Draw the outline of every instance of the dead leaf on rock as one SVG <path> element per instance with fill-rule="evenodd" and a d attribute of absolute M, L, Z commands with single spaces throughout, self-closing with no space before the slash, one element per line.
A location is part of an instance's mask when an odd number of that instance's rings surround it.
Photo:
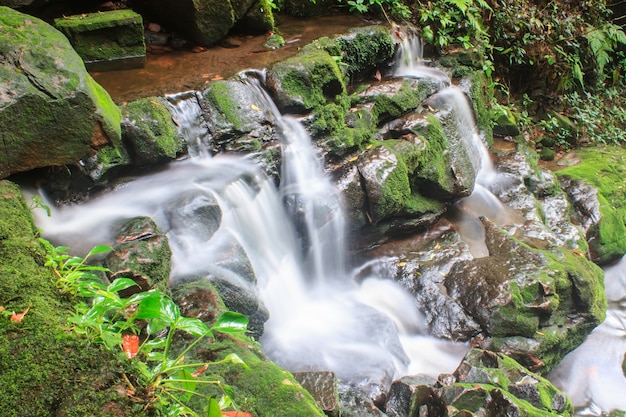
<path fill-rule="evenodd" d="M 26 314 L 29 310 L 29 307 L 28 307 L 21 313 L 15 314 L 17 313 L 13 312 L 12 313 L 9 320 L 17 323 L 21 322 Z"/>

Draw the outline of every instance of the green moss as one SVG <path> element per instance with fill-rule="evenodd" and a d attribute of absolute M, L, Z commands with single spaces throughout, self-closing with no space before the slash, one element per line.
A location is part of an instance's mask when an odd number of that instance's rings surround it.
<path fill-rule="evenodd" d="M 129 9 L 64 17 L 55 20 L 55 26 L 66 35 L 80 56 L 87 62 L 93 61 L 112 60 L 131 57 L 145 56 L 146 50 L 144 38 L 142 16 Z"/>
<path fill-rule="evenodd" d="M 306 110 L 311 110 L 330 101 L 336 101 L 346 94 L 346 89 L 341 72 L 335 59 L 324 50 L 314 44 L 309 44 L 296 56 L 280 62 L 272 67 L 277 73 L 281 81 L 283 91 L 288 95 L 301 100 Z"/>
<path fill-rule="evenodd" d="M 181 153 L 185 150 L 185 143 L 179 136 L 163 98 L 151 97 L 129 102 L 123 109 L 124 117 L 129 123 L 124 125 L 124 141 L 137 165 L 146 165 L 176 158 Z"/>
<path fill-rule="evenodd" d="M 396 94 L 390 96 L 384 94 L 380 94 L 376 96 L 372 112 L 376 119 L 378 124 L 394 119 L 409 111 L 417 109 L 421 104 L 433 91 L 433 87 L 432 83 L 428 81 L 407 79 L 403 81 L 403 84 Z"/>
<path fill-rule="evenodd" d="M 193 350 L 190 355 L 198 357 L 200 360 L 213 362 L 221 360 L 234 353 L 246 364 L 247 368 L 240 364 L 227 363 L 211 365 L 202 377 L 206 380 L 218 380 L 231 386 L 234 392 L 234 400 L 242 410 L 259 417 L 290 417 L 294 416 L 311 417 L 323 417 L 324 413 L 318 409 L 312 396 L 298 384 L 290 373 L 267 360 L 258 344 L 244 334 L 228 334 L 216 333 L 215 338 L 203 346 Z M 186 303 L 181 303 L 184 309 L 189 305 L 193 310 L 191 314 L 185 311 L 185 316 L 196 316 L 200 312 L 202 317 L 217 317 L 225 308 L 215 289 L 205 280 L 178 286 L 174 291 L 178 294 L 191 294 Z M 199 391 L 209 395 L 219 395 L 220 391 L 213 388 L 198 385 Z M 206 405 L 201 401 L 195 405 L 202 409 Z"/>
<path fill-rule="evenodd" d="M 124 400 L 120 397 L 116 388 L 122 381 L 119 376 L 124 369 L 116 354 L 102 351 L 67 330 L 66 320 L 72 312 L 70 306 L 59 295 L 54 285 L 55 279 L 52 270 L 43 266 L 44 252 L 35 236 L 35 225 L 17 186 L 6 181 L 0 181 L 0 305 L 10 311 L 21 312 L 29 308 L 21 323 L 16 323 L 8 320 L 7 316 L 0 314 L 0 383 L 4 387 L 0 392 L 0 406 L 5 417 L 20 417 L 27 416 L 50 417 L 57 416 L 61 409 L 68 416 L 109 415 L 104 409 L 113 403 L 124 409 Z"/>
<path fill-rule="evenodd" d="M 494 89 L 491 79 L 482 71 L 474 71 L 469 75 L 470 85 L 469 94 L 476 119 L 477 128 L 482 132 L 488 145 L 493 144 L 493 121 L 491 115 L 491 104 L 494 100 Z"/>
<path fill-rule="evenodd" d="M 576 179 L 583 180 L 598 189 L 598 198 L 602 215 L 599 226 L 598 238 L 589 242 L 592 251 L 598 263 L 605 263 L 622 256 L 626 253 L 626 177 L 625 173 L 626 159 L 626 150 L 620 147 L 609 147 L 603 148 L 597 147 L 582 149 L 576 152 L 582 161 L 578 164 L 556 172 L 558 176 L 566 175 Z"/>
<path fill-rule="evenodd" d="M 373 71 L 378 66 L 384 62 L 388 62 L 393 56 L 395 49 L 395 44 L 391 36 L 390 30 L 383 26 L 368 26 L 370 27 L 356 28 L 351 30 L 349 35 L 338 38 L 336 41 L 339 45 L 343 53 L 343 57 L 342 61 L 346 64 L 348 75 L 353 76 Z"/>

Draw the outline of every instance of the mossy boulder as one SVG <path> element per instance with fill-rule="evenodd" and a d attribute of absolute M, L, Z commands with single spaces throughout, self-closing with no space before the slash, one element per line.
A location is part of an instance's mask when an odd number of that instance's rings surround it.
<path fill-rule="evenodd" d="M 144 37 L 143 19 L 140 15 L 129 9 L 109 11 L 62 17 L 54 20 L 55 27 L 65 34 L 77 52 L 91 69 L 105 69 L 112 68 L 117 63 L 124 61 L 123 68 L 142 68 L 145 62 L 146 48 Z"/>
<path fill-rule="evenodd" d="M 121 107 L 123 116 L 122 123 L 122 139 L 125 147 L 128 151 L 135 166 L 147 166 L 174 159 L 186 151 L 186 143 L 178 134 L 177 130 L 167 106 L 165 99 L 158 97 L 142 98 L 129 103 Z"/>
<path fill-rule="evenodd" d="M 417 109 L 421 108 L 424 100 L 433 94 L 438 90 L 438 86 L 436 82 L 431 80 L 418 79 L 408 78 L 410 79 L 395 80 L 371 87 L 358 94 L 362 103 L 373 103 L 371 110 L 376 119 L 378 125 L 392 120 Z"/>
<path fill-rule="evenodd" d="M 143 292 L 155 287 L 167 288 L 171 270 L 171 250 L 168 239 L 164 233 L 160 231 L 155 222 L 150 217 L 136 217 L 124 223 L 117 231 L 113 250 L 103 261 L 104 266 L 110 269 L 109 277 L 110 281 L 122 277 L 133 279 Z"/>
<path fill-rule="evenodd" d="M 519 135 L 520 133 L 517 123 L 517 121 L 512 111 L 508 108 L 500 108 L 498 112 L 494 112 L 493 117 L 494 121 L 493 132 L 494 135 L 500 137 L 508 137 L 506 136 L 514 137 Z"/>
<path fill-rule="evenodd" d="M 624 173 L 626 161 L 626 151 L 619 147 L 583 148 L 577 152 L 580 163 L 555 172 L 562 179 L 569 178 L 581 180 L 597 189 L 597 199 L 599 203 L 600 218 L 595 220 L 593 225 L 586 232 L 592 258 L 596 263 L 605 264 L 626 254 L 626 182 Z M 581 207 L 580 200 L 575 194 L 570 194 L 570 198 L 575 207 Z"/>
<path fill-rule="evenodd" d="M 394 221 L 402 223 L 402 219 L 406 220 L 406 226 L 412 228 L 425 226 L 440 216 L 444 210 L 444 205 L 438 201 L 420 194 L 412 178 L 417 167 L 416 155 L 420 155 L 422 144 L 406 141 L 388 140 L 381 145 L 368 151 L 356 161 L 362 184 L 366 196 L 364 200 L 368 202 L 367 209 L 367 216 L 371 223 L 376 224 Z"/>
<path fill-rule="evenodd" d="M 45 253 L 37 238 L 37 232 L 30 213 L 18 186 L 7 181 L 0 181 L 0 304 L 5 311 L 20 313 L 28 309 L 21 322 L 10 321 L 8 314 L 0 313 L 0 383 L 3 387 L 0 396 L 0 405 L 3 415 L 9 417 L 37 416 L 41 417 L 91 415 L 112 415 L 114 410 L 119 410 L 130 416 L 136 415 L 118 392 L 122 387 L 121 373 L 125 371 L 125 367 L 116 354 L 101 350 L 68 330 L 67 319 L 73 312 L 71 305 L 57 290 L 53 270 L 43 266 Z"/>
<path fill-rule="evenodd" d="M 352 79 L 358 79 L 373 75 L 377 69 L 384 69 L 392 59 L 395 51 L 395 43 L 393 39 L 389 28 L 382 26 L 369 26 L 351 29 L 348 33 L 335 39 L 342 52 L 342 61 L 346 66 L 347 75 Z"/>
<path fill-rule="evenodd" d="M 295 56 L 276 63 L 270 66 L 267 71 L 266 86 L 277 105 L 282 111 L 299 113 L 306 112 L 329 102 L 338 101 L 346 95 L 346 88 L 342 73 L 336 60 L 319 43 L 315 42 L 306 46 Z"/>
<path fill-rule="evenodd" d="M 470 316 L 480 324 L 485 339 L 480 343 L 483 348 L 501 351 L 516 358 L 519 362 L 535 371 L 548 371 L 568 353 L 580 344 L 593 328 L 605 319 L 607 303 L 604 291 L 604 276 L 602 270 L 584 257 L 565 249 L 542 250 L 532 249 L 499 229 L 491 221 L 484 220 L 485 240 L 490 256 L 458 262 L 451 269 L 444 282 L 448 295 L 459 302 Z"/>
<path fill-rule="evenodd" d="M 120 112 L 107 93 L 88 74 L 82 61 L 63 34 L 45 22 L 6 7 L 0 7 L 0 129 L 3 133 L 0 154 L 0 178 L 4 178 L 13 173 L 27 171 L 37 167 L 61 165 L 75 162 L 108 145 L 121 143 Z"/>
<path fill-rule="evenodd" d="M 216 333 L 214 339 L 193 350 L 188 354 L 202 361 L 218 362 L 234 352 L 246 365 L 228 363 L 214 364 L 207 369 L 202 377 L 211 380 L 220 380 L 231 386 L 234 393 L 234 400 L 243 411 L 259 417 L 287 417 L 296 416 L 321 417 L 325 415 L 317 406 L 312 396 L 294 379 L 293 375 L 268 360 L 256 342 L 243 334 L 224 334 Z M 219 296 L 208 281 L 203 280 L 175 286 L 173 292 L 184 316 L 199 318 L 210 323 L 225 310 Z M 209 387 L 198 384 L 198 391 L 212 395 L 220 393 Z"/>
<path fill-rule="evenodd" d="M 266 144 L 274 139 L 274 119 L 270 107 L 262 93 L 253 87 L 254 80 L 246 80 L 247 75 L 241 74 L 232 78 L 211 83 L 207 89 L 203 91 L 200 100 L 200 105 L 210 133 L 214 152 L 226 151 L 251 153 L 261 151 Z"/>
<path fill-rule="evenodd" d="M 568 398 L 548 381 L 537 374 L 530 372 L 514 360 L 504 355 L 479 349 L 472 349 L 465 357 L 450 379 L 454 383 L 435 388 L 425 385 L 415 387 L 410 415 L 423 407 L 434 410 L 441 410 L 434 416 L 456 416 L 511 415 L 531 417 L 560 416 L 574 416 L 574 408 Z"/>

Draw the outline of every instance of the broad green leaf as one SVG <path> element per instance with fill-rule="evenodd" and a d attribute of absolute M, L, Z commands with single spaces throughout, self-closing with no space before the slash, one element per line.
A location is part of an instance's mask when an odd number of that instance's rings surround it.
<path fill-rule="evenodd" d="M 176 323 L 180 318 L 180 310 L 178 306 L 171 299 L 167 297 L 163 297 L 161 300 L 161 313 L 162 317 L 160 318 L 166 317 L 172 323 Z"/>
<path fill-rule="evenodd" d="M 119 279 L 115 279 L 107 288 L 107 291 L 112 292 L 118 292 L 125 289 L 129 288 L 133 286 L 138 286 L 138 284 L 133 280 L 129 278 L 117 278 Z"/>
<path fill-rule="evenodd" d="M 211 330 L 227 333 L 232 333 L 245 331 L 247 328 L 248 318 L 242 314 L 230 311 L 226 311 L 217 319 L 215 323 L 211 328 Z"/>
<path fill-rule="evenodd" d="M 98 245 L 96 246 L 90 250 L 86 257 L 86 258 L 90 256 L 104 253 L 109 252 L 113 250 L 114 249 L 109 246 L 105 245 Z"/>
<path fill-rule="evenodd" d="M 221 412 L 220 407 L 218 401 L 213 398 L 211 398 L 207 407 L 207 413 L 206 417 L 221 417 Z"/>
<path fill-rule="evenodd" d="M 139 319 L 149 319 L 158 318 L 162 320 L 166 319 L 162 313 L 162 305 L 161 300 L 164 296 L 164 294 L 157 290 L 152 290 L 147 292 L 141 297 L 131 297 L 132 302 L 139 298 L 139 301 L 135 317 Z"/>
<path fill-rule="evenodd" d="M 168 327 L 172 324 L 168 322 L 159 318 L 154 318 L 149 320 L 147 325 L 146 330 L 149 335 L 151 335 L 155 334 Z"/>
<path fill-rule="evenodd" d="M 181 317 L 176 324 L 176 328 L 197 337 L 205 335 L 210 331 L 206 324 L 200 320 L 195 318 L 187 318 Z"/>

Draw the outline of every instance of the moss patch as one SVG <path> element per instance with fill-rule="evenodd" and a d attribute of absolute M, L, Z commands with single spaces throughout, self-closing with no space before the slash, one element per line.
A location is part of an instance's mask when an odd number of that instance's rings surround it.
<path fill-rule="evenodd" d="M 62 299 L 55 288 L 53 271 L 43 266 L 44 252 L 35 236 L 35 225 L 17 186 L 5 181 L 0 181 L 0 304 L 8 311 L 20 312 L 29 308 L 21 323 L 10 322 L 6 316 L 0 314 L 0 383 L 3 388 L 0 393 L 0 406 L 5 417 L 35 416 L 42 417 L 58 416 L 61 409 L 65 416 L 75 417 L 89 415 L 107 416 L 113 415 L 105 411 L 108 407 L 125 409 L 128 415 L 133 415 L 124 399 L 119 396 L 118 389 L 123 385 L 120 376 L 125 367 L 112 352 L 104 352 L 67 330 L 66 319 L 72 313 L 66 300 Z"/>
<path fill-rule="evenodd" d="M 599 224 L 598 237 L 590 242 L 590 249 L 599 263 L 605 263 L 618 258 L 626 254 L 626 158 L 626 150 L 620 147 L 596 147 L 583 149 L 576 152 L 582 161 L 578 164 L 556 172 L 558 176 L 566 175 L 576 179 L 580 179 L 597 188 L 602 217 Z"/>

